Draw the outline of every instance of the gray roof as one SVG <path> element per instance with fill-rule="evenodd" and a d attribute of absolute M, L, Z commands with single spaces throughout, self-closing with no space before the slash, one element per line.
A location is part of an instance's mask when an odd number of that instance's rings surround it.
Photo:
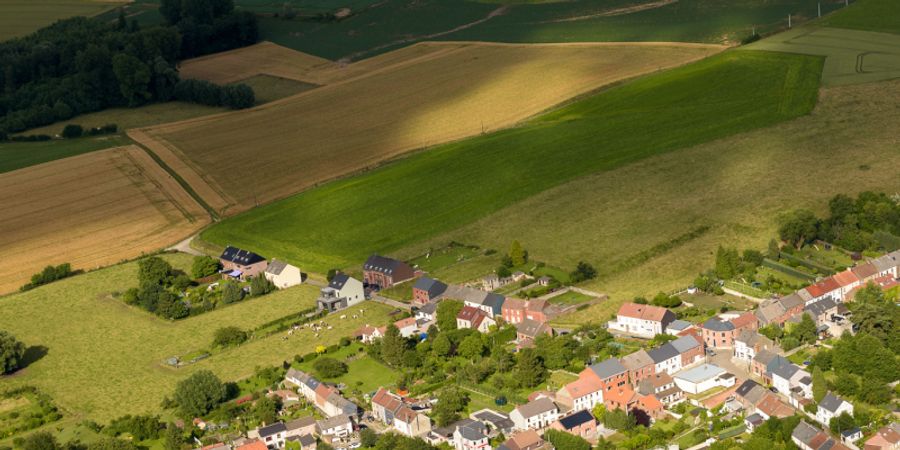
<path fill-rule="evenodd" d="M 824 396 L 817 406 L 824 408 L 824 409 L 833 413 L 844 403 L 844 400 L 834 395 L 830 392 L 828 392 L 825 397 Z"/>
<path fill-rule="evenodd" d="M 278 433 L 286 431 L 286 427 L 284 423 L 280 422 L 277 422 L 270 425 L 259 428 L 258 432 L 260 437 L 270 436 Z"/>
<path fill-rule="evenodd" d="M 415 283 L 413 287 L 415 289 L 426 291 L 430 297 L 436 297 L 444 293 L 448 286 L 440 281 L 427 277 L 420 277 Z"/>
<path fill-rule="evenodd" d="M 758 425 L 764 423 L 765 421 L 761 415 L 757 413 L 753 413 L 745 418 L 745 422 L 746 421 L 754 425 Z"/>
<path fill-rule="evenodd" d="M 764 324 L 768 324 L 776 320 L 786 312 L 786 309 L 780 299 L 776 300 L 768 300 L 762 303 L 755 312 L 758 320 Z"/>
<path fill-rule="evenodd" d="M 420 312 L 421 311 L 426 314 L 432 314 L 432 315 L 436 313 L 437 303 L 433 303 L 428 303 L 418 308 Z"/>
<path fill-rule="evenodd" d="M 602 362 L 590 366 L 590 369 L 601 379 L 605 379 L 627 372 L 627 370 L 616 358 L 610 358 Z"/>
<path fill-rule="evenodd" d="M 807 444 L 821 431 L 805 421 L 801 420 L 792 432 L 792 436 L 804 444 Z"/>
<path fill-rule="evenodd" d="M 695 383 L 699 383 L 709 379 L 711 379 L 727 373 L 725 370 L 717 366 L 709 364 L 702 364 L 702 365 L 677 373 L 674 377 Z"/>
<path fill-rule="evenodd" d="M 547 397 L 541 397 L 523 405 L 521 405 L 516 408 L 525 419 L 532 417 L 545 412 L 556 410 L 558 409 L 555 403 Z"/>
<path fill-rule="evenodd" d="M 754 356 L 753 360 L 758 362 L 764 365 L 767 365 L 778 355 L 766 349 L 762 349 Z"/>
<path fill-rule="evenodd" d="M 677 330 L 680 331 L 692 326 L 692 323 L 681 319 L 678 319 L 673 321 L 666 326 L 667 329 Z"/>
<path fill-rule="evenodd" d="M 485 409 L 472 414 L 472 418 L 476 419 L 484 423 L 490 423 L 495 429 L 502 430 L 508 430 L 513 428 L 514 424 L 510 418 L 505 414 L 496 411 Z"/>
<path fill-rule="evenodd" d="M 488 294 L 483 301 L 482 304 L 491 308 L 494 315 L 500 315 L 502 311 L 502 306 L 505 301 L 505 297 L 501 295 L 493 293 L 488 293 Z"/>
<path fill-rule="evenodd" d="M 265 261 L 265 258 L 255 253 L 230 246 L 227 246 L 220 256 L 220 259 L 243 265 L 249 265 L 264 261 Z"/>
<path fill-rule="evenodd" d="M 484 291 L 464 286 L 454 285 L 449 285 L 444 294 L 444 298 L 454 299 L 477 304 L 479 305 L 483 303 L 489 293 Z"/>
<path fill-rule="evenodd" d="M 763 386 L 752 380 L 747 380 L 740 385 L 736 391 L 736 395 L 742 397 L 751 404 L 755 405 L 761 400 L 767 391 Z"/>
<path fill-rule="evenodd" d="M 700 346 L 701 344 L 691 335 L 687 335 L 670 342 L 670 343 L 676 350 L 679 354 L 684 353 Z"/>
<path fill-rule="evenodd" d="M 670 343 L 666 343 L 659 347 L 650 350 L 648 353 L 652 360 L 657 364 L 670 359 L 680 356 L 680 352 Z"/>
<path fill-rule="evenodd" d="M 807 311 L 813 314 L 816 318 L 837 307 L 837 302 L 830 297 L 816 302 L 811 304 L 804 307 L 804 311 Z"/>
<path fill-rule="evenodd" d="M 338 290 L 341 290 L 350 278 L 347 274 L 341 273 L 337 273 L 333 278 L 328 287 Z"/>
<path fill-rule="evenodd" d="M 266 272 L 275 275 L 280 275 L 281 273 L 288 265 L 286 262 L 273 259 L 267 266 Z"/>
<path fill-rule="evenodd" d="M 520 333 L 528 337 L 533 338 L 537 337 L 542 333 L 546 326 L 544 323 L 535 321 L 530 319 L 524 319 L 523 321 L 515 325 L 517 333 Z"/>
<path fill-rule="evenodd" d="M 559 420 L 561 424 L 565 430 L 570 430 L 576 427 L 590 422 L 594 422 L 595 420 L 591 413 L 586 410 L 582 410 L 563 418 Z"/>
<path fill-rule="evenodd" d="M 457 429 L 463 438 L 470 441 L 477 441 L 485 438 L 487 434 L 486 431 L 486 427 L 482 423 L 475 421 L 471 421 L 457 426 Z"/>
<path fill-rule="evenodd" d="M 342 414 L 335 416 L 318 421 L 317 424 L 319 430 L 325 430 L 339 426 L 345 425 L 349 422 L 352 422 L 350 418 L 347 414 Z"/>
<path fill-rule="evenodd" d="M 798 367 L 782 356 L 777 355 L 767 364 L 766 371 L 774 375 L 777 375 L 784 379 L 790 379 L 799 369 Z"/>
<path fill-rule="evenodd" d="M 315 417 L 311 416 L 308 416 L 290 421 L 285 424 L 286 428 L 288 431 L 300 428 L 309 427 L 307 426 L 315 425 L 316 421 Z"/>
<path fill-rule="evenodd" d="M 875 259 L 871 262 L 879 272 L 882 272 L 896 267 L 900 267 L 900 250 L 898 250 L 893 252 Z"/>
<path fill-rule="evenodd" d="M 779 300 L 782 306 L 787 310 L 789 310 L 795 307 L 805 304 L 805 300 L 801 296 L 799 293 L 796 292 L 784 297 Z"/>
<path fill-rule="evenodd" d="M 310 434 L 307 434 L 299 436 L 299 441 L 301 445 L 301 448 L 309 448 L 315 446 L 316 440 L 314 436 Z"/>
<path fill-rule="evenodd" d="M 401 261 L 392 258 L 375 255 L 371 255 L 363 265 L 364 270 L 369 270 L 376 271 L 388 274 L 392 274 L 397 269 L 408 265 Z"/>
<path fill-rule="evenodd" d="M 734 325 L 729 321 L 723 321 L 717 317 L 714 317 L 709 319 L 703 323 L 702 328 L 707 329 L 713 331 L 730 331 L 734 329 Z"/>
<path fill-rule="evenodd" d="M 622 357 L 621 362 L 623 366 L 630 370 L 638 369 L 650 365 L 654 364 L 654 361 L 644 349 L 638 351 Z"/>

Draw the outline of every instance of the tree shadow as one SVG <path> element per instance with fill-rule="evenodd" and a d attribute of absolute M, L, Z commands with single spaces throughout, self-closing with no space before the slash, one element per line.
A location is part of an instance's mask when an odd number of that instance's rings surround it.
<path fill-rule="evenodd" d="M 23 356 L 21 366 L 20 364 L 19 370 L 25 369 L 32 364 L 38 361 L 48 354 L 49 348 L 45 346 L 41 345 L 35 345 L 27 348 Z"/>

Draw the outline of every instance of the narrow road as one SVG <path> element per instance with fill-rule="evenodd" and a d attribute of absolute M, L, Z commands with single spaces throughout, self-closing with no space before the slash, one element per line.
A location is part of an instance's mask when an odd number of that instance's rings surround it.
<path fill-rule="evenodd" d="M 174 245 L 165 250 L 174 250 L 188 254 L 196 256 L 204 256 L 205 254 L 195 249 L 190 246 L 191 241 L 197 236 L 193 235 Z"/>
<path fill-rule="evenodd" d="M 370 300 L 380 303 L 409 311 L 411 311 L 412 307 L 411 305 L 381 296 L 374 292 L 371 296 Z"/>

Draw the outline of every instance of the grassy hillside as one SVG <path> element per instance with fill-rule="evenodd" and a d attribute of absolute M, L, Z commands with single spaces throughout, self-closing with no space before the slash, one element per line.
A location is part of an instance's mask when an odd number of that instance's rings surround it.
<path fill-rule="evenodd" d="M 47 354 L 14 376 L 1 380 L 4 386 L 33 385 L 50 394 L 66 413 L 102 422 L 126 414 L 158 412 L 162 398 L 170 394 L 178 381 L 201 369 L 210 369 L 224 380 L 234 380 L 251 375 L 255 367 L 279 364 L 295 355 L 311 352 L 316 345 L 330 345 L 365 323 L 387 324 L 387 306 L 365 303 L 366 313 L 357 320 L 328 318 L 334 329 L 323 331 L 318 339 L 306 330 L 286 340 L 279 334 L 218 353 L 198 363 L 176 370 L 163 364 L 165 358 L 207 348 L 217 328 L 233 325 L 248 329 L 312 306 L 318 291 L 315 287 L 306 285 L 276 292 L 265 297 L 249 300 L 198 316 L 175 322 L 166 321 L 141 310 L 126 305 L 112 294 L 137 285 L 137 263 L 128 263 L 75 277 L 24 293 L 0 298 L 0 329 L 10 331 L 29 346 L 45 346 Z M 189 268 L 191 256 L 179 254 L 165 257 L 176 266 L 183 269 Z"/>
<path fill-rule="evenodd" d="M 0 173 L 8 172 L 26 167 L 93 151 L 125 145 L 130 142 L 127 138 L 119 135 L 88 137 L 71 140 L 55 140 L 39 142 L 6 142 L 0 143 Z"/>
<path fill-rule="evenodd" d="M 830 26 L 844 28 L 891 33 L 900 33 L 900 3 L 895 0 L 859 0 L 850 7 L 825 19 L 824 23 Z"/>
<path fill-rule="evenodd" d="M 386 253 L 460 227 L 544 190 L 585 175 L 614 168 L 654 155 L 769 125 L 808 113 L 815 104 L 822 62 L 821 58 L 787 54 L 743 51 L 723 54 L 685 67 L 647 77 L 575 103 L 516 128 L 444 146 L 408 158 L 368 174 L 333 183 L 223 221 L 204 232 L 202 238 L 220 245 L 236 245 L 302 264 L 314 270 L 357 264 L 373 250 Z"/>

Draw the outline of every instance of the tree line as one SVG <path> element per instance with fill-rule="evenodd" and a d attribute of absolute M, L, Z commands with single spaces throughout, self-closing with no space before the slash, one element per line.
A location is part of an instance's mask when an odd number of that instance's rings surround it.
<path fill-rule="evenodd" d="M 167 23 L 142 29 L 135 21 L 129 24 L 122 18 L 114 24 L 92 18 L 78 17 L 59 21 L 27 36 L 0 43 L 0 133 L 14 133 L 68 119 L 76 115 L 116 106 L 137 106 L 147 103 L 173 100 L 180 91 L 180 98 L 207 98 L 208 87 L 194 84 L 181 85 L 175 63 L 183 59 L 249 45 L 258 41 L 258 27 L 255 16 L 248 12 L 235 11 L 231 0 L 168 0 L 160 6 Z M 240 108 L 253 105 L 252 90 L 246 86 L 238 88 L 222 88 L 216 102 L 206 101 L 201 103 Z M 194 94 L 192 89 L 205 89 L 203 94 Z"/>
<path fill-rule="evenodd" d="M 780 219 L 779 237 L 787 243 L 799 248 L 818 239 L 835 244 L 851 251 L 879 250 L 892 251 L 900 248 L 900 195 L 889 196 L 884 193 L 867 192 L 859 193 L 855 199 L 843 194 L 836 195 L 829 202 L 829 215 L 825 218 L 819 218 L 811 211 L 804 209 L 795 210 Z"/>

